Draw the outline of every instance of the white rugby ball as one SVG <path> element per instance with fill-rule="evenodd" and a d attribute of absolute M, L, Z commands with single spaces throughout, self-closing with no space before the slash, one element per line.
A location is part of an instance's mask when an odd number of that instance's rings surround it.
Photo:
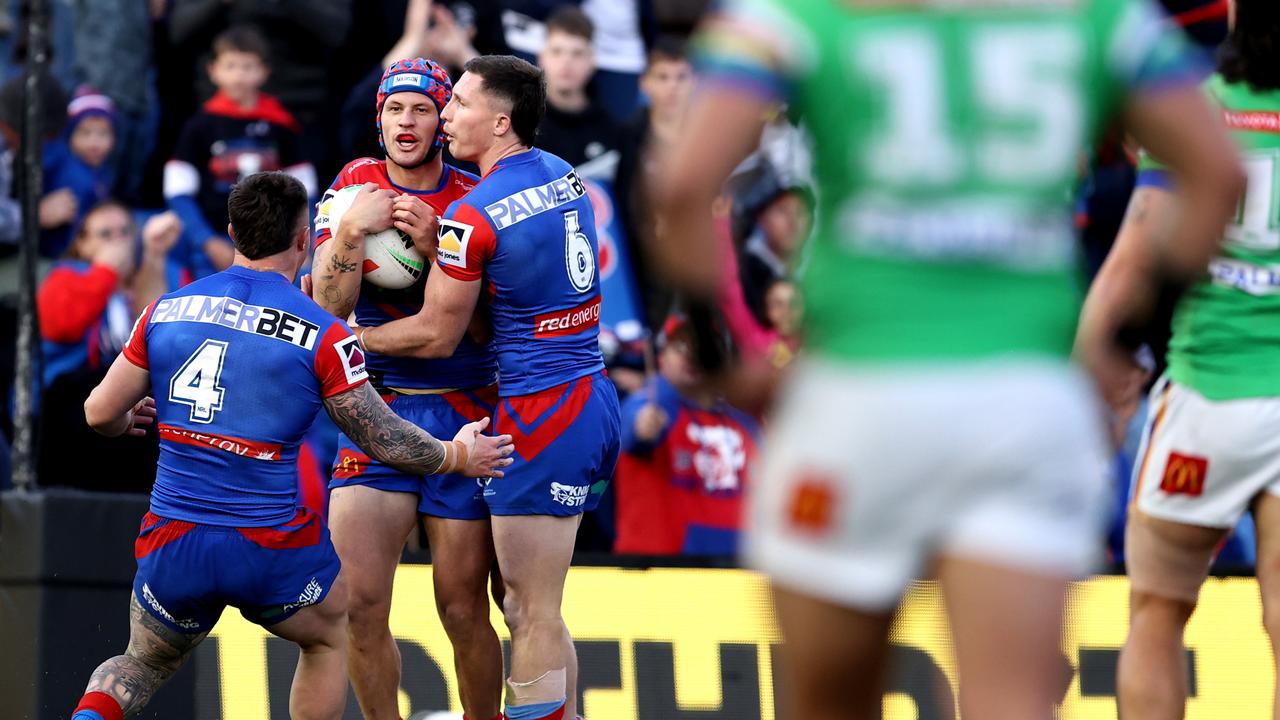
<path fill-rule="evenodd" d="M 364 247 L 364 279 L 377 286 L 390 289 L 402 289 L 413 285 L 423 274 L 425 268 L 424 257 L 419 253 L 408 235 L 393 227 L 386 230 L 366 235 Z M 361 189 L 362 185 L 352 185 L 343 188 L 326 197 L 319 209 L 319 214 L 326 218 L 333 237 L 337 235 L 342 218 L 350 208 Z"/>

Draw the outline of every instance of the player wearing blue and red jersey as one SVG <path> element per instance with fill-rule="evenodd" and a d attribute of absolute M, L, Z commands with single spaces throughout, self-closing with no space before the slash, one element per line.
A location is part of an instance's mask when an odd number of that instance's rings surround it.
<path fill-rule="evenodd" d="M 73 716 L 74 720 L 116 720 L 137 713 L 210 631 L 227 605 L 302 649 L 289 707 L 293 718 L 340 718 L 345 702 L 346 593 L 337 556 L 323 522 L 313 511 L 299 506 L 296 466 L 299 444 L 321 406 L 368 453 L 407 472 L 449 472 L 460 468 L 473 475 L 490 475 L 507 464 L 501 438 L 480 436 L 484 422 L 466 424 L 452 442 L 444 443 L 393 414 L 368 383 L 363 353 L 348 328 L 294 289 L 291 282 L 310 252 L 306 191 L 299 182 L 281 173 L 264 173 L 249 177 L 234 188 L 229 201 L 232 239 L 237 249 L 234 266 L 151 303 L 138 318 L 122 353 L 85 404 L 86 421 L 103 435 L 141 434 L 141 425 L 157 422 L 162 445 L 150 507 L 135 546 L 138 567 L 131 604 L 131 637 L 127 652 L 100 665 Z"/>
<path fill-rule="evenodd" d="M 576 656 L 559 608 L 581 513 L 594 507 L 612 474 L 620 448 L 617 394 L 605 377 L 597 343 L 600 303 L 595 224 L 582 184 L 567 162 L 531 147 L 545 104 L 545 87 L 539 69 L 511 56 L 486 56 L 469 61 L 442 116 L 452 155 L 478 163 L 483 179 L 466 198 L 452 204 L 440 222 L 436 263 L 427 282 L 423 313 L 362 332 L 361 340 L 371 351 L 426 357 L 447 356 L 457 345 L 486 286 L 500 373 L 496 427 L 522 440 L 509 477 L 486 488 L 499 568 L 508 591 L 503 608 L 513 639 L 506 714 L 514 719 L 573 718 L 576 704 Z"/>
<path fill-rule="evenodd" d="M 479 483 L 404 472 L 371 459 L 342 436 L 332 472 L 330 521 L 337 549 L 347 568 L 352 598 L 350 612 L 350 673 L 364 715 L 372 720 L 398 719 L 399 655 L 388 624 L 394 574 L 405 540 L 423 514 L 435 563 L 433 578 L 439 613 L 454 647 L 460 697 L 467 717 L 488 720 L 498 714 L 501 701 L 502 656 L 500 643 L 489 621 L 488 581 L 494 560 L 488 510 Z M 435 62 L 419 58 L 396 62 L 385 71 L 377 95 L 377 128 L 386 159 L 361 158 L 344 168 L 318 206 L 313 297 L 326 309 L 342 319 L 354 313 L 359 328 L 375 327 L 422 311 L 425 276 L 416 285 L 397 291 L 362 282 L 365 234 L 396 227 L 426 251 L 435 243 L 436 217 L 475 186 L 477 178 L 442 162 L 443 135 L 437 115 L 450 98 L 452 86 L 447 72 Z M 432 433 L 493 414 L 497 363 L 490 349 L 467 337 L 448 358 L 420 359 L 369 353 L 366 361 L 372 380 L 398 415 Z M 334 235 L 327 210 L 332 193 L 351 185 L 364 185 L 367 191 L 357 197 Z"/>

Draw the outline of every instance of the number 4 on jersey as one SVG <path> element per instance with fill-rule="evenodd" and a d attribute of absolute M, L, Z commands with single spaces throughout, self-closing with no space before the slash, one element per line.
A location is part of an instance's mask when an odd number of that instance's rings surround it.
<path fill-rule="evenodd" d="M 211 423 L 216 412 L 222 409 L 224 389 L 219 383 L 227 347 L 226 341 L 205 340 L 203 344 L 192 354 L 172 378 L 169 390 L 169 401 L 190 406 L 190 421 L 200 423 Z"/>

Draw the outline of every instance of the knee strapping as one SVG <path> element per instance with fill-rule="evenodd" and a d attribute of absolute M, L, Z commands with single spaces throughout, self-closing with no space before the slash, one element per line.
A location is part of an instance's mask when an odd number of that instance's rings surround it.
<path fill-rule="evenodd" d="M 1207 575 L 1215 553 L 1215 548 L 1190 549 L 1173 545 L 1159 537 L 1154 529 L 1140 518 L 1131 518 L 1126 533 L 1126 563 L 1131 586 L 1133 590 L 1163 597 L 1195 603 L 1202 585 Z"/>
<path fill-rule="evenodd" d="M 567 673 L 566 668 L 547 671 L 533 681 L 523 682 L 517 682 L 509 677 L 506 682 L 508 695 L 506 704 L 511 707 L 540 704 L 565 700 L 566 696 Z"/>

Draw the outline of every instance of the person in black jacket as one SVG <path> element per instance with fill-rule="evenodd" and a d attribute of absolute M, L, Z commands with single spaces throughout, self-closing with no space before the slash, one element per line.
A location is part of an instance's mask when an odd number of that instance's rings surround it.
<path fill-rule="evenodd" d="M 546 41 L 538 57 L 538 64 L 544 71 L 547 87 L 547 107 L 543 122 L 539 128 L 536 146 L 560 157 L 576 167 L 612 152 L 616 155 L 621 143 L 620 128 L 605 109 L 589 96 L 587 87 L 595 71 L 592 23 L 583 11 L 574 6 L 565 6 L 556 11 L 546 22 Z"/>

